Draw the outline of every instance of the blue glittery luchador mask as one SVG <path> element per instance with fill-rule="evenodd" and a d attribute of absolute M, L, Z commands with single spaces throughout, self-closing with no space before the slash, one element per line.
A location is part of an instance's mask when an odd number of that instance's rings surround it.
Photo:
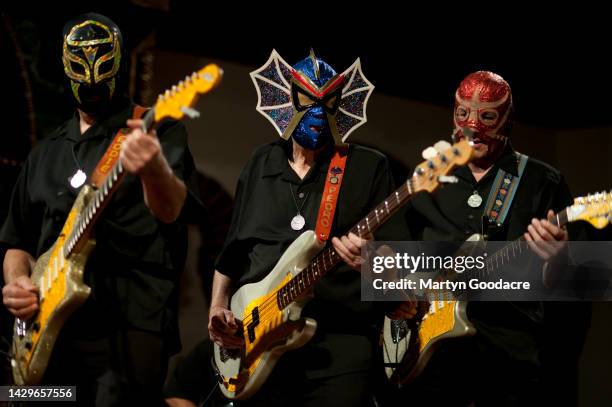
<path fill-rule="evenodd" d="M 351 67 L 341 74 L 337 74 L 331 66 L 317 57 L 311 51 L 310 56 L 290 67 L 274 49 L 265 65 L 250 74 L 257 90 L 258 98 L 257 110 L 269 120 L 285 140 L 292 136 L 296 142 L 305 148 L 315 150 L 333 140 L 336 144 L 344 143 L 351 132 L 367 121 L 366 112 L 367 100 L 375 87 L 363 76 L 358 58 Z"/>

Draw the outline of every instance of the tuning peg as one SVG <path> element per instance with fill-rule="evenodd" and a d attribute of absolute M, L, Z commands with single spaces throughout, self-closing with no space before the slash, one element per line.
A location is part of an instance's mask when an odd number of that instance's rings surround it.
<path fill-rule="evenodd" d="M 438 154 L 438 150 L 437 150 L 433 147 L 429 147 L 422 151 L 422 156 L 425 160 L 429 160 L 437 156 Z"/>
<path fill-rule="evenodd" d="M 441 154 L 452 147 L 451 144 L 446 141 L 442 140 L 435 143 L 433 147 Z"/>
<path fill-rule="evenodd" d="M 197 118 L 201 115 L 200 114 L 197 110 L 190 107 L 186 107 L 184 106 L 180 108 L 181 111 L 190 118 L 192 119 Z"/>

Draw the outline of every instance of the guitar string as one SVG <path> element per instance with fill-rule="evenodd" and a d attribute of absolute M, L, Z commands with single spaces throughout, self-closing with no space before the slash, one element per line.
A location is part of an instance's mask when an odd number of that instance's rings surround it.
<path fill-rule="evenodd" d="M 278 289 L 271 293 L 270 297 L 265 300 L 258 309 L 260 322 L 267 322 L 268 319 L 276 317 L 281 310 L 274 309 L 273 307 L 270 309 L 272 302 L 276 302 L 277 296 L 279 291 L 284 288 L 288 286 L 299 274 L 288 282 Z M 503 253 L 501 253 L 504 249 L 503 247 L 502 249 L 493 254 L 489 259 L 491 262 L 491 267 L 493 267 L 492 260 L 503 257 Z M 247 316 L 243 322 L 244 325 L 249 325 L 252 321 L 252 317 L 250 320 Z M 521 238 L 516 241 L 512 243 L 514 244 L 523 242 Z M 366 225 L 367 223 L 367 218 L 370 216 L 366 216 Z M 400 194 L 404 193 L 403 190 Z M 487 266 L 487 272 L 489 269 Z M 249 314 L 250 317 L 253 314 Z M 403 196 L 401 199 L 405 198 Z M 299 290 L 299 283 L 298 288 Z"/>
<path fill-rule="evenodd" d="M 260 324 L 265 321 L 270 317 L 275 317 L 279 310 L 273 308 L 276 305 L 278 292 L 296 280 L 293 280 L 302 272 L 300 272 L 281 287 L 273 292 L 266 300 L 264 300 L 258 308 L 259 318 Z M 411 177 L 405 184 L 411 184 L 409 189 L 405 185 L 397 190 L 390 196 L 396 196 L 401 201 L 413 195 L 414 181 Z M 243 326 L 243 330 L 253 321 L 252 317 L 252 313 L 249 313 L 247 317 L 242 322 Z M 361 221 L 365 220 L 367 225 L 369 223 L 369 214 Z M 402 202 L 397 204 L 398 207 L 404 203 Z M 272 314 L 271 316 L 269 311 L 270 309 Z"/>
<path fill-rule="evenodd" d="M 278 293 L 282 289 L 286 287 L 294 281 L 294 279 L 300 274 L 298 274 L 281 287 L 273 292 L 267 299 L 262 302 L 258 309 L 260 323 L 265 321 L 270 314 L 271 313 L 267 311 L 272 307 L 272 317 L 276 316 L 277 312 L 272 306 L 275 305 Z M 395 191 L 398 193 L 398 197 L 400 201 L 404 199 L 412 194 L 409 189 L 404 187 L 399 189 L 402 191 Z M 252 312 L 243 321 L 243 325 L 246 326 L 252 322 Z M 366 216 L 366 224 L 369 224 L 369 216 Z M 264 318 L 263 315 L 268 316 Z M 299 283 L 298 288 L 299 290 Z"/>
<path fill-rule="evenodd" d="M 276 317 L 279 311 L 283 311 L 276 307 L 278 292 L 292 283 L 299 274 L 298 274 L 278 289 L 274 291 L 271 295 L 258 306 L 259 324 L 266 322 L 271 318 Z M 391 196 L 395 196 L 400 201 L 402 201 L 414 194 L 415 179 L 410 178 L 403 184 L 405 185 L 394 192 Z M 242 321 L 243 327 L 243 333 L 252 320 L 252 313 L 249 313 L 246 318 Z M 365 220 L 367 225 L 369 223 L 369 214 L 361 221 Z M 404 202 L 399 202 L 396 207 L 401 206 Z M 406 184 L 410 185 L 407 188 Z"/>
<path fill-rule="evenodd" d="M 273 292 L 271 295 L 258 306 L 259 321 L 259 325 L 277 316 L 281 309 L 275 308 L 277 301 L 278 292 L 292 283 L 299 274 L 298 274 L 281 287 Z M 395 191 L 396 192 L 390 196 L 396 195 L 394 196 L 401 201 L 414 194 L 415 186 L 415 181 L 420 180 L 417 178 L 411 177 L 404 184 L 404 186 Z M 253 321 L 252 312 L 242 321 L 243 327 L 243 333 Z M 369 224 L 369 214 L 365 218 L 366 224 Z M 397 204 L 397 206 L 401 206 L 403 202 Z M 299 283 L 298 285 L 298 291 L 299 289 Z"/>

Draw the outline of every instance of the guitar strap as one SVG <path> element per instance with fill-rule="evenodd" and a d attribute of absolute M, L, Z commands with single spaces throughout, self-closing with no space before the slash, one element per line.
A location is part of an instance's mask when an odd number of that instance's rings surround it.
<path fill-rule="evenodd" d="M 335 146 L 335 153 L 331 160 L 326 178 L 318 214 L 315 231 L 317 237 L 322 244 L 329 239 L 340 190 L 344 176 L 347 157 L 348 157 L 348 145 Z"/>
<path fill-rule="evenodd" d="M 518 168 L 518 175 L 515 176 L 499 168 L 496 175 L 494 182 L 486 202 L 484 216 L 488 218 L 489 222 L 495 224 L 499 227 L 503 224 L 508 213 L 529 157 L 515 151 Z"/>
<path fill-rule="evenodd" d="M 109 172 L 116 163 L 120 156 L 121 145 L 126 138 L 130 130 L 129 128 L 120 128 L 96 167 L 91 177 L 91 182 L 95 187 L 99 187 L 105 180 Z M 135 105 L 133 111 L 132 119 L 140 119 L 148 109 L 138 105 Z"/>

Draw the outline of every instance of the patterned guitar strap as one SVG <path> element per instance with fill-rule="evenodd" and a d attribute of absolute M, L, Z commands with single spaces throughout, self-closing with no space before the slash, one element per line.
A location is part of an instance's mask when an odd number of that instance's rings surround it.
<path fill-rule="evenodd" d="M 340 190 L 345 173 L 345 169 L 348 152 L 348 145 L 340 145 L 335 147 L 335 153 L 331 160 L 325 182 L 325 186 L 322 196 L 315 228 L 316 235 L 320 242 L 324 243 L 329 239 Z"/>
<path fill-rule="evenodd" d="M 528 156 L 515 152 L 518 168 L 518 173 L 516 176 L 507 172 L 500 168 L 498 170 L 492 187 L 488 196 L 483 215 L 485 219 L 488 219 L 488 224 L 496 225 L 498 228 L 502 226 L 507 216 L 528 160 Z M 486 236 L 486 229 L 482 231 Z"/>

